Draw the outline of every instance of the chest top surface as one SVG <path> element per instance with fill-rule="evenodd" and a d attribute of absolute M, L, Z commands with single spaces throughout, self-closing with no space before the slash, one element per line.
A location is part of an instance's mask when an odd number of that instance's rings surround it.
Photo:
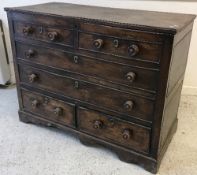
<path fill-rule="evenodd" d="M 180 31 L 194 20 L 195 15 L 184 14 L 172 13 L 157 12 L 151 11 L 133 10 L 113 8 L 99 7 L 93 6 L 79 5 L 63 3 L 48 3 L 44 4 L 12 8 L 6 8 L 7 11 L 13 11 L 26 12 L 40 14 L 44 13 L 49 15 L 62 16 L 71 17 L 80 19 L 99 20 L 110 23 L 117 23 L 126 24 L 132 27 L 136 27 L 153 28 L 156 30 L 174 34 L 175 33 Z"/>

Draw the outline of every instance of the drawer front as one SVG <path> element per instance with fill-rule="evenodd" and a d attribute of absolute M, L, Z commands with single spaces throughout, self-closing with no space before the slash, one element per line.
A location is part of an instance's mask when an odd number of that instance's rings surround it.
<path fill-rule="evenodd" d="M 81 22 L 80 25 L 80 31 L 90 33 L 94 33 L 101 34 L 107 36 L 112 36 L 118 38 L 133 40 L 137 41 L 141 41 L 158 44 L 162 44 L 163 40 L 163 37 L 157 33 L 148 32 L 144 31 L 128 29 L 124 28 L 116 27 L 113 26 L 113 27 L 105 25 L 96 24 L 90 23 Z"/>
<path fill-rule="evenodd" d="M 75 113 L 75 107 L 73 104 L 67 103 L 64 102 L 47 96 L 42 95 L 38 93 L 32 92 L 25 90 L 21 90 L 23 105 L 24 110 L 37 114 L 49 120 L 59 123 L 67 125 L 71 127 L 75 127 L 75 119 L 74 121 Z"/>
<path fill-rule="evenodd" d="M 68 29 L 51 27 L 45 27 L 45 26 L 28 23 L 15 21 L 14 24 L 14 33 L 16 37 L 23 37 L 23 38 L 36 40 L 43 41 L 60 45 L 68 46 L 73 47 L 74 43 L 74 33 L 72 29 Z"/>
<path fill-rule="evenodd" d="M 87 133 L 108 141 L 113 142 L 125 147 L 148 153 L 149 149 L 150 141 L 150 128 L 123 121 L 124 120 L 117 119 L 113 117 L 105 115 L 101 113 L 90 110 L 83 108 L 79 108 L 78 111 L 78 124 L 79 130 L 83 131 Z"/>
<path fill-rule="evenodd" d="M 133 66 L 122 65 L 98 59 L 94 59 L 89 57 L 80 56 L 65 52 L 47 48 L 30 45 L 25 45 L 19 42 L 16 46 L 17 53 L 17 57 L 25 60 L 43 65 L 50 66 L 55 68 L 62 69 L 77 73 L 94 77 L 99 78 L 118 84 L 145 90 L 156 91 L 157 80 L 158 72 L 149 69 L 132 67 Z"/>
<path fill-rule="evenodd" d="M 132 94 L 105 87 L 93 84 L 68 77 L 55 74 L 51 73 L 27 66 L 22 65 L 20 68 L 20 75 L 21 81 L 27 83 L 33 87 L 40 88 L 66 96 L 72 98 L 89 103 L 115 111 L 128 115 L 135 116 L 144 120 L 152 121 L 153 107 L 154 109 L 153 101 L 148 99 L 133 95 Z"/>
<path fill-rule="evenodd" d="M 119 39 L 112 37 L 105 36 L 96 34 L 92 34 L 82 33 L 83 32 L 79 33 L 79 49 L 83 49 L 106 54 L 125 57 L 129 59 L 144 60 L 142 61 L 153 62 L 159 62 L 159 60 L 161 53 L 161 45 L 157 44 L 153 44 L 145 42 L 136 41 L 132 40 Z"/>
<path fill-rule="evenodd" d="M 13 13 L 12 17 L 13 21 L 20 21 L 25 23 L 26 22 L 33 24 L 39 24 L 41 26 L 54 26 L 58 28 L 59 27 L 63 27 L 67 29 L 72 29 L 74 28 L 74 24 L 73 19 L 69 18 L 63 17 L 50 16 L 46 14 L 33 14 L 27 13 L 13 12 Z"/>

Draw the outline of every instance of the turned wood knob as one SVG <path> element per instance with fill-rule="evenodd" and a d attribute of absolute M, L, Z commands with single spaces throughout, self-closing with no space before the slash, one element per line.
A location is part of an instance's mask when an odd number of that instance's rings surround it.
<path fill-rule="evenodd" d="M 101 129 L 103 125 L 103 122 L 99 120 L 96 120 L 93 125 L 94 129 Z"/>
<path fill-rule="evenodd" d="M 63 109 L 60 107 L 56 107 L 53 112 L 55 112 L 53 113 L 57 116 L 61 116 L 63 113 Z"/>
<path fill-rule="evenodd" d="M 133 72 L 128 72 L 126 75 L 126 79 L 131 82 L 133 82 L 135 80 L 136 76 L 137 75 Z"/>
<path fill-rule="evenodd" d="M 48 37 L 51 41 L 55 41 L 57 39 L 59 34 L 56 32 L 48 32 Z"/>
<path fill-rule="evenodd" d="M 131 130 L 127 129 L 125 129 L 122 134 L 123 139 L 127 140 L 130 139 L 132 134 Z"/>
<path fill-rule="evenodd" d="M 139 47 L 135 44 L 133 44 L 128 47 L 128 52 L 130 56 L 134 56 L 138 54 L 139 50 Z"/>
<path fill-rule="evenodd" d="M 38 100 L 33 100 L 31 103 L 32 107 L 34 108 L 38 107 L 39 103 Z"/>
<path fill-rule="evenodd" d="M 30 27 L 24 27 L 23 30 L 23 34 L 27 36 L 28 35 L 33 33 L 33 28 L 29 26 Z"/>
<path fill-rule="evenodd" d="M 103 40 L 101 39 L 96 39 L 96 41 L 95 39 L 93 43 L 94 47 L 96 47 L 98 49 L 102 47 L 103 45 Z"/>
<path fill-rule="evenodd" d="M 31 83 L 35 82 L 38 78 L 38 76 L 37 75 L 33 73 L 34 74 L 29 75 L 29 82 Z"/>
<path fill-rule="evenodd" d="M 133 101 L 126 101 L 124 104 L 124 108 L 127 110 L 132 110 L 132 109 L 134 105 Z"/>
<path fill-rule="evenodd" d="M 35 56 L 35 51 L 31 49 L 29 49 L 26 53 L 26 57 L 29 58 L 31 58 Z"/>

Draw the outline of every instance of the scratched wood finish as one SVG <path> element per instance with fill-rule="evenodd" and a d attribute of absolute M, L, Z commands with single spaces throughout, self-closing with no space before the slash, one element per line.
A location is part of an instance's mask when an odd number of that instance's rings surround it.
<path fill-rule="evenodd" d="M 55 121 L 59 123 L 62 123 L 71 127 L 75 127 L 75 109 L 74 104 L 66 103 L 62 101 L 54 99 L 50 97 L 37 93 L 28 91 L 28 90 L 23 89 L 21 92 L 22 92 L 23 106 L 24 110 L 27 111 L 40 115 L 45 118 L 50 120 Z"/>
<path fill-rule="evenodd" d="M 79 33 L 79 49 L 92 50 L 90 51 L 105 53 L 103 54 L 108 54 L 117 55 L 130 58 L 131 59 L 136 59 L 148 61 L 153 62 L 159 62 L 160 57 L 161 53 L 161 45 L 157 44 L 153 44 L 131 40 L 119 39 L 111 37 L 101 36 L 103 35 L 91 34 Z M 138 52 L 134 55 L 131 55 L 129 48 L 133 46 L 134 45 L 138 48 Z M 103 41 L 101 42 L 103 42 L 101 47 L 99 48 L 95 47 L 93 43 L 98 39 Z M 115 42 L 117 42 L 117 46 L 116 44 Z"/>
<path fill-rule="evenodd" d="M 26 123 L 32 123 L 55 127 L 78 134 L 80 140 L 83 144 L 93 146 L 102 145 L 114 151 L 122 161 L 138 164 L 147 170 L 153 173 L 157 172 L 163 156 L 177 128 L 177 114 L 189 47 L 195 15 L 176 14 L 96 7 L 85 6 L 61 3 L 46 3 L 46 4 L 14 8 L 6 8 L 8 18 L 14 63 L 19 104 L 19 119 Z"/>
<path fill-rule="evenodd" d="M 39 18 L 38 15 L 34 15 L 26 13 L 25 14 L 20 11 L 21 12 L 15 12 L 13 16 L 12 15 L 12 19 L 16 22 L 26 23 L 35 24 L 39 26 L 40 24 L 40 27 L 45 26 L 45 27 L 49 26 L 53 26 L 59 28 L 72 29 L 74 28 L 74 24 L 72 19 L 68 18 L 65 21 L 65 16 L 64 18 L 60 17 L 52 16 L 45 14 L 39 14 Z"/>
<path fill-rule="evenodd" d="M 137 96 L 131 94 L 100 86 L 68 77 L 63 76 L 50 73 L 24 65 L 20 65 L 20 78 L 22 83 L 26 83 L 34 87 L 64 95 L 65 96 L 90 103 L 110 109 L 121 113 L 140 118 L 144 120 L 152 121 L 152 117 L 154 106 L 153 101 L 145 98 L 141 98 Z M 34 82 L 29 82 L 29 77 L 33 74 L 37 76 Z M 127 108 L 128 107 L 124 105 L 131 100 L 133 105 Z"/>
<path fill-rule="evenodd" d="M 138 151 L 147 152 L 149 151 L 150 135 L 150 128 L 148 128 L 130 123 L 116 119 L 112 118 L 114 117 L 109 116 L 96 112 L 82 108 L 78 108 L 78 121 L 79 129 L 102 139 L 109 140 L 129 148 L 132 148 L 138 150 Z"/>
<path fill-rule="evenodd" d="M 16 37 L 24 37 L 28 39 L 38 40 L 42 41 L 49 42 L 61 45 L 69 46 L 73 46 L 73 39 L 74 35 L 72 30 L 61 29 L 57 28 L 49 27 L 45 27 L 34 24 L 28 23 L 29 22 L 23 23 L 19 22 L 15 22 L 14 24 L 15 34 Z M 32 30 L 28 32 L 30 33 L 25 33 L 24 35 L 24 29 L 26 28 L 30 28 Z M 53 38 L 50 37 L 50 34 L 54 34 Z"/>
<path fill-rule="evenodd" d="M 158 71 L 153 69 L 153 70 L 150 69 L 140 68 L 133 66 L 123 64 L 118 64 L 103 60 L 102 57 L 96 59 L 91 57 L 83 56 L 73 53 L 62 51 L 58 51 L 55 49 L 50 49 L 45 47 L 32 45 L 28 45 L 23 43 L 17 43 L 16 50 L 17 48 L 17 58 L 25 60 L 31 62 L 43 65 L 47 65 L 59 69 L 61 69 L 97 78 L 100 78 L 107 81 L 139 89 L 143 89 L 149 91 L 156 91 L 156 87 L 158 76 Z M 135 75 L 134 81 L 129 79 L 129 73 L 134 73 Z"/>
<path fill-rule="evenodd" d="M 132 40 L 141 41 L 149 43 L 155 43 L 161 44 L 164 38 L 162 35 L 157 34 L 141 30 L 137 30 L 125 29 L 117 26 L 115 27 L 108 26 L 85 22 L 80 21 L 79 26 L 80 31 L 86 33 L 94 33 L 101 34 L 105 36 L 107 36 L 124 39 L 127 40 Z"/>

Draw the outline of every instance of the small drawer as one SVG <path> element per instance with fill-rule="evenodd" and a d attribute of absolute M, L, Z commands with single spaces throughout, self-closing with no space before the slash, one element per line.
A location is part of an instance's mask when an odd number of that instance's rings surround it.
<path fill-rule="evenodd" d="M 62 51 L 47 48 L 39 46 L 30 45 L 24 44 L 17 42 L 16 46 L 17 54 L 17 58 L 22 59 L 39 64 L 46 66 L 54 67 L 54 68 L 67 70 L 73 72 L 101 79 L 106 81 L 125 86 L 132 87 L 138 89 L 143 89 L 149 91 L 156 91 L 157 83 L 158 71 L 150 69 L 144 68 L 138 68 L 133 66 L 117 64 L 117 63 L 110 62 L 100 59 L 76 55 Z"/>
<path fill-rule="evenodd" d="M 51 72 L 45 71 L 35 68 L 28 66 L 22 65 L 19 67 L 20 71 L 20 78 L 21 82 L 25 83 L 31 86 L 45 90 L 74 99 L 97 106 L 104 108 L 108 110 L 115 111 L 125 115 L 148 121 L 152 121 L 154 106 L 154 100 L 140 96 L 122 91 L 116 90 L 112 88 L 98 85 L 88 82 L 83 81 L 66 76 L 55 74 Z"/>
<path fill-rule="evenodd" d="M 158 44 L 154 44 L 140 41 L 131 40 L 115 38 L 116 37 L 107 36 L 96 34 L 92 34 L 80 32 L 79 35 L 79 49 L 88 50 L 99 53 L 107 54 L 124 57 L 128 59 L 143 60 L 141 61 L 152 62 L 159 62 L 160 57 L 162 48 L 162 45 Z"/>
<path fill-rule="evenodd" d="M 72 29 L 68 29 L 51 27 L 47 27 L 45 26 L 28 23 L 21 22 L 15 21 L 14 24 L 14 33 L 16 37 L 23 37 L 23 38 L 47 42 L 61 45 L 73 47 L 74 43 L 74 36 L 73 31 Z"/>
<path fill-rule="evenodd" d="M 24 90 L 21 90 L 23 105 L 24 110 L 28 112 L 28 111 L 41 116 L 42 117 L 54 122 L 70 126 L 71 127 L 75 127 L 75 119 L 74 121 L 75 113 L 75 105 L 73 104 L 67 103 L 53 98 L 46 96 L 40 94 L 35 92 L 31 92 L 27 90 L 23 89 Z"/>
<path fill-rule="evenodd" d="M 128 122 L 97 112 L 83 108 L 79 108 L 78 111 L 78 124 L 79 130 L 95 136 L 102 139 L 112 142 L 113 142 L 124 147 L 134 149 L 141 152 L 145 152 L 148 153 L 149 151 L 150 139 L 150 134 L 151 130 L 150 128 L 139 125 L 133 124 L 135 123 Z"/>

